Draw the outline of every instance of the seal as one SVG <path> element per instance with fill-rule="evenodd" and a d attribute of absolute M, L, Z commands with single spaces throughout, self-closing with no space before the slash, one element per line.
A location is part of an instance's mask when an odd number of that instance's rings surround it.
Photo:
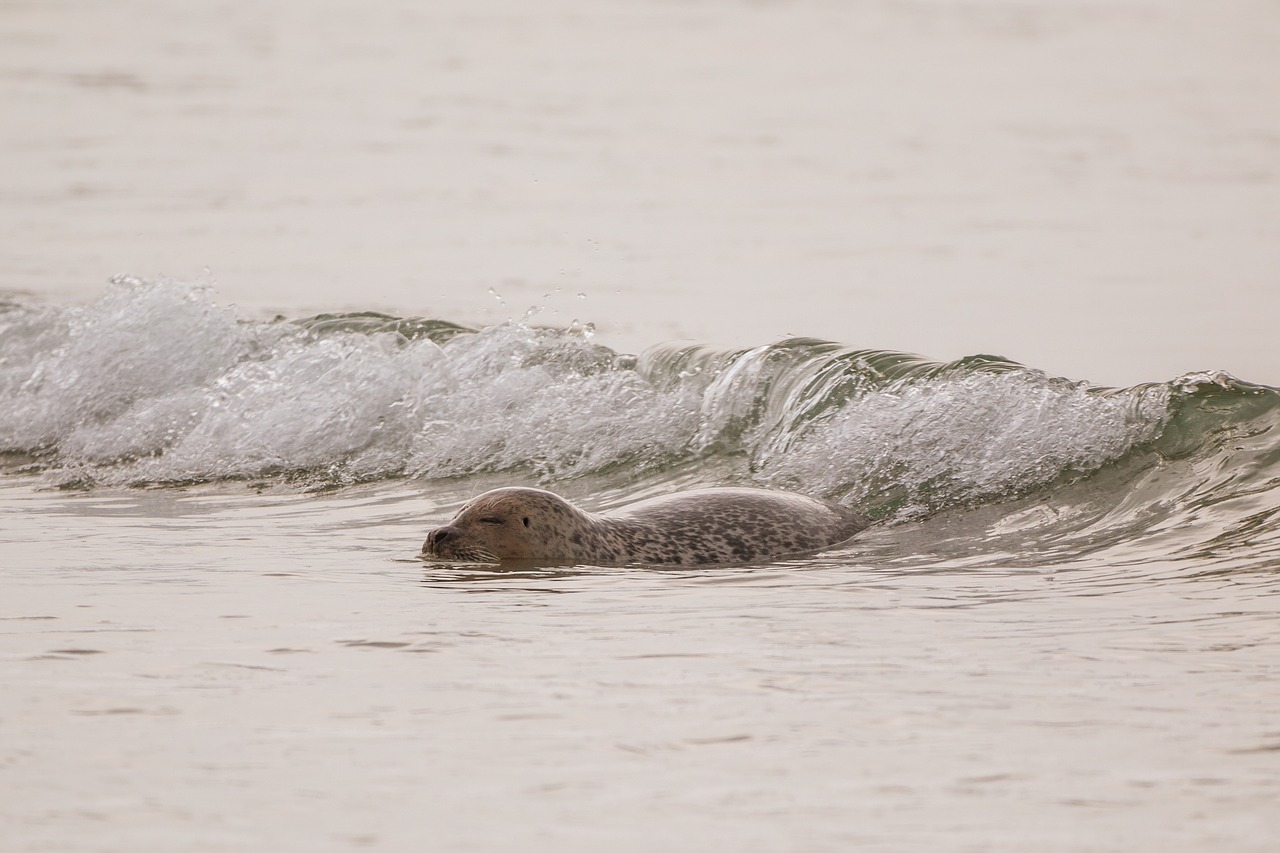
<path fill-rule="evenodd" d="M 796 494 L 749 488 L 717 488 L 689 491 L 648 499 L 612 512 L 594 514 L 583 511 L 554 493 L 532 488 L 507 487 L 486 492 L 464 505 L 447 525 L 430 530 L 421 550 L 425 557 L 472 562 L 534 561 L 559 565 L 693 565 L 738 564 L 816 552 L 844 542 L 868 526 L 867 518 L 845 507 Z"/>

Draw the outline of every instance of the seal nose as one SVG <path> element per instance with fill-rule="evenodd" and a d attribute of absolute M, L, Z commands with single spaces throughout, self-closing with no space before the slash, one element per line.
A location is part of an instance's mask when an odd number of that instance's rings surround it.
<path fill-rule="evenodd" d="M 447 527 L 443 527 L 430 531 L 423 546 L 423 552 L 435 549 L 442 543 L 453 536 L 455 531 L 451 528 Z"/>

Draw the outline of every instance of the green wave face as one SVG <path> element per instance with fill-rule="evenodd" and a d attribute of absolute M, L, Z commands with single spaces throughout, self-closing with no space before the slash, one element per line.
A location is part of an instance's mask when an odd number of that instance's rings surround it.
<path fill-rule="evenodd" d="M 1280 443 L 1278 390 L 1208 373 L 1124 389 L 1090 388 L 990 355 L 941 364 L 918 356 L 798 337 L 737 352 L 693 345 L 657 345 L 634 357 L 595 343 L 589 326 L 555 329 L 514 322 L 477 330 L 449 322 L 361 312 L 273 322 L 245 322 L 203 290 L 170 283 L 121 282 L 95 304 L 66 308 L 0 303 L 0 446 L 5 468 L 61 485 L 116 486 L 266 478 L 324 488 L 381 479 L 491 478 L 584 488 L 611 494 L 727 483 L 750 483 L 800 491 L 858 506 L 907 536 L 928 529 L 914 553 L 1032 565 L 1138 554 L 1255 568 L 1275 565 L 1280 549 Z"/>

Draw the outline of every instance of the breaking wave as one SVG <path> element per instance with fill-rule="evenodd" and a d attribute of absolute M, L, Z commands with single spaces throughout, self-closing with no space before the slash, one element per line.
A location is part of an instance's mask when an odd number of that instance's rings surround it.
<path fill-rule="evenodd" d="M 66 307 L 0 303 L 0 448 L 5 469 L 39 475 L 57 486 L 127 485 L 274 478 L 328 486 L 390 478 L 444 479 L 500 473 L 547 484 L 591 475 L 623 483 L 674 471 L 703 484 L 738 482 L 792 489 L 860 506 L 877 517 L 900 520 L 1000 504 L 1003 522 L 1033 502 L 1107 483 L 1088 505 L 1106 515 L 1141 491 L 1140 506 L 1156 526 L 1233 500 L 1254 510 L 1217 526 L 1227 542 L 1241 523 L 1273 548 L 1280 449 L 1272 431 L 1280 414 L 1279 392 L 1212 371 L 1124 389 L 1092 388 L 989 355 L 942 364 L 904 353 L 862 350 L 826 341 L 795 338 L 736 352 L 701 346 L 657 345 L 634 357 L 598 344 L 589 325 L 545 329 L 525 320 L 475 330 L 439 320 L 356 313 L 267 322 L 243 320 L 205 288 L 122 279 L 94 304 Z"/>

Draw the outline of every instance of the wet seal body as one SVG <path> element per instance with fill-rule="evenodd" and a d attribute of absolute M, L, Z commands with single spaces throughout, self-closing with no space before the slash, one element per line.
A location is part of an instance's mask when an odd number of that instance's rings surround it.
<path fill-rule="evenodd" d="M 800 495 L 750 488 L 719 488 L 690 491 L 645 500 L 616 511 L 600 514 L 586 513 L 552 492 L 529 488 L 500 488 L 481 495 L 464 506 L 448 525 L 430 531 L 421 551 L 427 557 L 472 562 L 533 561 L 558 564 L 627 565 L 696 565 L 745 563 L 814 552 L 843 542 L 868 526 L 868 519 L 853 510 Z"/>

